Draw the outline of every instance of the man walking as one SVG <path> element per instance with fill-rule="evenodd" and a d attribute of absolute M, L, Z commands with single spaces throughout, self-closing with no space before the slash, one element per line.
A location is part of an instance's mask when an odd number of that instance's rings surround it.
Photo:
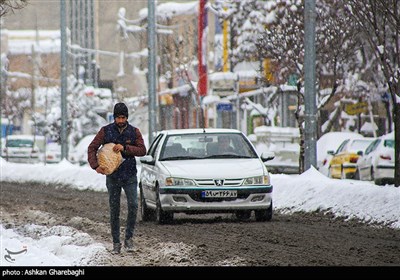
<path fill-rule="evenodd" d="M 129 252 L 133 251 L 133 241 L 132 239 L 135 227 L 138 206 L 137 195 L 137 172 L 135 156 L 144 156 L 146 153 L 146 148 L 140 130 L 128 123 L 128 107 L 123 103 L 117 103 L 114 107 L 114 122 L 102 127 L 88 146 L 88 161 L 92 169 L 96 170 L 97 173 L 104 174 L 105 170 L 99 166 L 97 158 L 97 151 L 103 144 L 111 143 L 115 144 L 113 151 L 117 153 L 120 152 L 124 160 L 115 172 L 106 176 L 106 185 L 109 195 L 110 217 L 111 231 L 113 242 L 113 253 L 118 255 L 121 251 L 120 232 L 120 203 L 121 189 L 124 189 L 127 200 L 128 211 L 126 225 L 124 247 Z"/>

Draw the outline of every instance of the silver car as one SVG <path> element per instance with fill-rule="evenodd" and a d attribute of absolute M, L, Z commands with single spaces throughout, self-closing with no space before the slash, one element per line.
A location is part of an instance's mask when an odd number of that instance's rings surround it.
<path fill-rule="evenodd" d="M 237 218 L 242 220 L 249 219 L 254 209 L 256 221 L 270 221 L 273 213 L 272 194 L 273 187 L 270 182 L 270 177 L 264 162 L 274 158 L 274 153 L 263 153 L 258 156 L 253 145 L 242 132 L 232 129 L 206 129 L 165 130 L 160 132 L 151 145 L 146 156 L 140 158 L 142 165 L 139 180 L 141 212 L 143 221 L 155 220 L 159 223 L 167 223 L 173 220 L 174 213 L 203 213 L 234 212 Z"/>

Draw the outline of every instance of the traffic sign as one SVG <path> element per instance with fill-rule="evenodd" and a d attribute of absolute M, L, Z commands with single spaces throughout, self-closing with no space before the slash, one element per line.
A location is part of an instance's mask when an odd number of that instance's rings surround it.
<path fill-rule="evenodd" d="M 366 113 L 368 109 L 368 103 L 366 102 L 358 102 L 360 103 L 350 104 L 346 104 L 345 107 L 344 111 L 348 114 L 351 115 L 356 115 L 362 113 Z"/>
<path fill-rule="evenodd" d="M 217 111 L 232 111 L 233 109 L 233 105 L 230 103 L 220 103 L 218 104 L 217 105 Z"/>

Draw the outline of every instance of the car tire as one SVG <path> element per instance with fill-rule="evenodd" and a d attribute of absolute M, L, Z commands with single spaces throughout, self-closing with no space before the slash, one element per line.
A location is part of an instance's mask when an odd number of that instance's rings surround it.
<path fill-rule="evenodd" d="M 159 200 L 159 195 L 157 194 L 156 210 L 155 212 L 156 220 L 158 224 L 167 224 L 173 221 L 173 212 L 167 212 L 162 209 L 160 199 Z"/>
<path fill-rule="evenodd" d="M 261 222 L 266 221 L 270 221 L 272 219 L 273 213 L 273 207 L 272 200 L 270 206 L 268 209 L 264 210 L 255 210 L 255 215 L 256 221 L 260 221 Z"/>
<path fill-rule="evenodd" d="M 246 221 L 250 219 L 251 215 L 251 210 L 239 210 L 241 211 L 236 211 L 235 214 L 236 218 L 240 221 Z"/>
<path fill-rule="evenodd" d="M 146 222 L 149 221 L 154 221 L 155 219 L 155 214 L 153 210 L 147 207 L 143 193 L 143 191 L 141 187 L 140 189 L 140 205 L 141 215 L 142 221 Z"/>

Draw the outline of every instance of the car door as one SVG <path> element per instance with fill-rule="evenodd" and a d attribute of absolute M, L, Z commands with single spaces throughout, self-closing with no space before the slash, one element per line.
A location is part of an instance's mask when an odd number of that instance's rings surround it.
<path fill-rule="evenodd" d="M 350 139 L 345 139 L 347 140 L 343 141 L 334 155 L 331 160 L 329 169 L 330 177 L 333 178 L 341 178 L 342 174 L 342 163 L 345 151 L 346 151 L 346 147 L 347 147 L 350 141 Z"/>
<path fill-rule="evenodd" d="M 376 149 L 379 145 L 381 141 L 381 139 L 377 139 L 371 143 L 366 149 L 364 155 L 360 157 L 357 163 L 358 165 L 360 180 L 371 180 L 371 171 L 372 163 Z"/>
<path fill-rule="evenodd" d="M 142 166 L 141 170 L 140 179 L 140 183 L 144 196 L 148 202 L 155 203 L 156 199 L 156 183 L 158 171 L 157 173 L 158 168 L 157 165 L 159 152 L 162 145 L 162 140 L 164 136 L 163 134 L 159 134 L 154 140 L 150 147 L 146 156 L 150 156 L 154 159 L 150 162 L 145 162 L 141 161 Z"/>

